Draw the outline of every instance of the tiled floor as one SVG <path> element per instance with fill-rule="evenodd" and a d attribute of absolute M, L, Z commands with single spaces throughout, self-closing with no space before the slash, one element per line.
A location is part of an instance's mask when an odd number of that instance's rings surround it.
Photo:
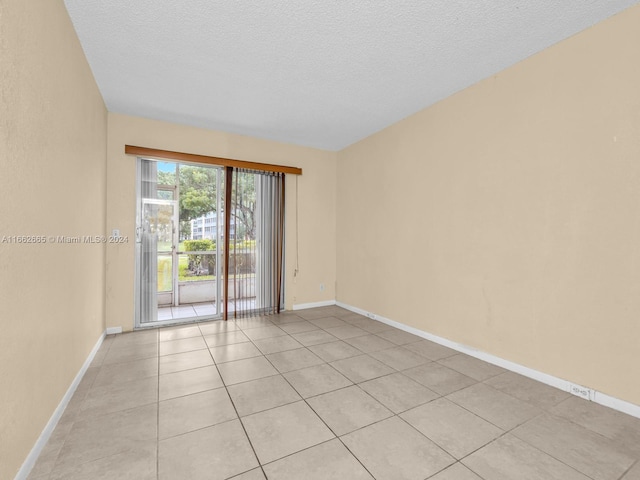
<path fill-rule="evenodd" d="M 204 303 L 187 304 L 176 307 L 158 307 L 158 321 L 177 320 L 194 317 L 202 317 L 216 315 L 216 307 L 215 303 L 209 302 Z"/>
<path fill-rule="evenodd" d="M 363 479 L 394 480 L 410 479 L 457 480 L 640 480 L 640 420 L 586 401 L 364 317 L 336 307 L 324 307 L 269 317 L 215 322 L 143 331 L 107 337 L 31 474 L 30 479 L 135 479 L 340 480 Z"/>
<path fill-rule="evenodd" d="M 186 304 L 175 307 L 158 307 L 157 316 L 158 321 L 193 319 L 200 317 L 211 317 L 216 315 L 217 311 L 217 307 L 215 303 L 211 302 L 198 303 Z M 238 299 L 240 308 L 245 309 L 250 309 L 255 307 L 255 298 Z M 234 304 L 231 300 L 229 303 L 229 311 L 234 312 Z"/>

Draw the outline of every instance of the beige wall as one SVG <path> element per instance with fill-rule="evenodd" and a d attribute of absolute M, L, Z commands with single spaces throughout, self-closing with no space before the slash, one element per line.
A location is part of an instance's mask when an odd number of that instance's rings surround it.
<path fill-rule="evenodd" d="M 12 235 L 100 235 L 104 233 L 106 184 L 106 110 L 68 16 L 62 0 L 1 0 L 0 9 L 0 237 Z M 0 478 L 9 479 L 15 475 L 104 330 L 104 249 L 103 245 L 9 244 L 0 242 Z"/>
<path fill-rule="evenodd" d="M 640 93 L 640 7 L 634 7 L 372 136 L 338 153 L 337 230 L 338 300 L 538 370 L 585 386 L 640 405 L 640 383 L 636 379 L 640 358 Z"/>
<path fill-rule="evenodd" d="M 335 300 L 336 256 L 335 243 L 336 153 L 262 140 L 254 138 L 110 113 L 109 120 L 107 175 L 107 230 L 120 229 L 122 234 L 129 237 L 130 243 L 107 246 L 107 280 L 106 301 L 107 327 L 122 327 L 125 331 L 134 328 L 134 244 L 132 240 L 135 232 L 135 157 L 124 155 L 124 144 L 176 151 L 300 167 L 304 174 L 298 178 L 299 236 L 299 275 L 294 279 L 296 237 L 295 204 L 296 179 L 292 174 L 287 177 L 286 190 L 286 268 L 285 301 L 287 309 L 300 304 Z M 320 291 L 320 283 L 325 284 L 325 291 Z"/>

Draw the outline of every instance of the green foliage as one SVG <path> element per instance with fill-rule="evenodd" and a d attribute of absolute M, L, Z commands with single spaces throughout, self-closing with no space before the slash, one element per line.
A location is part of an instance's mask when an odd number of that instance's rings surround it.
<path fill-rule="evenodd" d="M 194 275 L 194 273 L 189 270 L 189 255 L 180 255 L 179 260 L 179 271 L 178 282 L 191 282 L 198 281 L 215 280 L 216 278 L 215 274 L 209 275 Z"/>
<path fill-rule="evenodd" d="M 212 240 L 206 239 L 200 240 L 186 240 L 182 243 L 183 251 L 198 251 L 215 250 L 215 244 Z"/>
<path fill-rule="evenodd" d="M 236 238 L 249 239 L 255 239 L 256 235 L 255 229 L 256 227 L 255 215 L 256 201 L 256 175 L 252 173 L 242 172 L 238 172 L 234 177 L 232 195 L 233 203 L 231 213 L 235 219 L 236 233 Z"/>
<path fill-rule="evenodd" d="M 179 170 L 179 187 L 180 191 L 179 206 L 180 211 L 179 214 L 180 222 L 186 222 L 216 210 L 216 201 L 217 169 L 187 165 L 180 165 Z M 158 183 L 162 185 L 176 185 L 175 172 L 158 171 Z"/>
<path fill-rule="evenodd" d="M 251 249 L 255 248 L 256 244 L 256 240 L 242 240 L 244 241 L 236 242 L 230 242 L 229 248 L 230 250 L 234 250 L 237 245 L 238 250 Z"/>
<path fill-rule="evenodd" d="M 212 211 L 216 211 L 216 201 L 217 169 L 185 165 L 181 165 L 179 169 L 180 193 L 179 203 L 180 209 L 180 221 L 188 221 L 200 217 Z"/>
<path fill-rule="evenodd" d="M 170 257 L 163 256 L 157 258 L 157 286 L 158 292 L 164 292 L 172 290 L 172 270 L 171 265 L 172 261 Z"/>
<path fill-rule="evenodd" d="M 188 262 L 186 271 L 187 271 L 192 275 L 199 276 L 215 273 L 215 255 L 195 254 L 187 254 Z M 185 240 L 182 244 L 184 251 L 204 251 L 215 250 L 215 242 L 208 239 L 204 239 L 200 240 Z"/>

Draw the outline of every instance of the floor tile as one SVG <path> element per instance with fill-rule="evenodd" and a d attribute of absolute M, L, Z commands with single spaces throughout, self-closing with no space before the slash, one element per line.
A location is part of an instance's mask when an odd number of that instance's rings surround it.
<path fill-rule="evenodd" d="M 259 356 L 262 354 L 254 344 L 250 342 L 237 343 L 239 344 L 224 345 L 210 348 L 211 355 L 217 364 L 247 358 Z"/>
<path fill-rule="evenodd" d="M 336 341 L 337 338 L 323 330 L 316 330 L 314 331 L 304 332 L 302 333 L 292 334 L 292 337 L 305 346 L 309 346 L 321 344 Z"/>
<path fill-rule="evenodd" d="M 271 463 L 264 467 L 270 480 L 298 480 L 302 479 L 309 480 L 373 480 L 373 478 L 339 440 L 335 439 L 307 449 Z"/>
<path fill-rule="evenodd" d="M 469 377 L 479 381 L 485 380 L 505 372 L 506 370 L 502 368 L 464 354 L 458 354 L 437 361 L 440 364 L 457 371 Z"/>
<path fill-rule="evenodd" d="M 398 345 L 404 345 L 423 340 L 421 337 L 411 334 L 402 330 L 396 329 L 395 328 L 391 330 L 385 330 L 376 334 L 380 337 Z"/>
<path fill-rule="evenodd" d="M 281 311 L 281 313 L 276 315 L 272 315 L 269 317 L 272 324 L 279 326 L 285 325 L 291 323 L 301 322 L 306 320 L 291 311 Z"/>
<path fill-rule="evenodd" d="M 222 333 L 239 330 L 239 327 L 232 321 L 217 320 L 212 322 L 200 323 L 199 322 L 198 326 L 203 336 L 209 336 L 217 334 Z"/>
<path fill-rule="evenodd" d="M 267 338 L 275 337 L 283 335 L 286 335 L 286 332 L 274 325 L 269 326 L 256 328 L 247 329 L 243 329 L 243 333 L 253 341 L 262 339 Z"/>
<path fill-rule="evenodd" d="M 308 403 L 336 435 L 340 436 L 392 416 L 393 413 L 357 386 L 348 387 L 327 393 L 308 399 Z"/>
<path fill-rule="evenodd" d="M 417 342 L 405 345 L 406 348 L 433 361 L 439 360 L 445 358 L 458 354 L 457 351 L 428 340 L 422 340 Z"/>
<path fill-rule="evenodd" d="M 196 312 L 197 316 L 205 316 L 214 315 L 217 313 L 217 309 L 215 305 L 211 304 L 199 304 L 201 305 L 196 304 L 192 306 Z"/>
<path fill-rule="evenodd" d="M 501 392 L 481 383 L 453 393 L 445 397 L 500 428 L 507 431 L 521 424 L 540 413 L 538 408 Z"/>
<path fill-rule="evenodd" d="M 596 480 L 617 480 L 634 463 L 635 459 L 616 450 L 613 441 L 585 428 L 563 419 L 544 414 L 513 430 L 511 434 L 517 437 L 590 477 Z"/>
<path fill-rule="evenodd" d="M 154 377 L 158 375 L 158 360 L 155 358 L 149 358 L 121 364 L 111 364 L 102 366 L 97 373 L 91 385 L 95 387 L 110 385 L 142 379 L 150 377 Z"/>
<path fill-rule="evenodd" d="M 395 347 L 370 353 L 370 356 L 379 360 L 391 367 L 397 370 L 403 370 L 431 362 L 428 359 L 400 346 Z"/>
<path fill-rule="evenodd" d="M 340 309 L 335 312 L 334 316 L 350 323 L 354 321 L 363 320 L 367 320 L 374 321 L 365 316 L 355 312 L 345 309 Z"/>
<path fill-rule="evenodd" d="M 379 361 L 367 355 L 358 356 L 336 361 L 331 363 L 332 366 L 354 383 L 358 383 L 385 375 L 390 374 L 396 371 Z"/>
<path fill-rule="evenodd" d="M 395 373 L 364 382 L 359 384 L 360 387 L 396 414 L 426 403 L 439 397 L 439 395 L 420 384 L 400 373 Z"/>
<path fill-rule="evenodd" d="M 337 327 L 348 326 L 350 325 L 345 322 L 335 317 L 330 316 L 326 317 L 313 319 L 309 319 L 310 322 L 320 328 L 325 329 Z"/>
<path fill-rule="evenodd" d="M 377 480 L 422 480 L 432 475 L 453 463 L 454 459 L 428 439 L 397 417 L 393 417 L 346 435 L 342 439 L 348 448 Z"/>
<path fill-rule="evenodd" d="M 356 314 L 352 314 L 352 316 L 337 316 L 342 320 L 351 325 L 358 326 L 356 327 L 362 328 L 380 325 L 382 323 L 377 321 L 361 315 Z"/>
<path fill-rule="evenodd" d="M 226 385 L 231 385 L 278 374 L 278 372 L 265 357 L 255 357 L 221 364 L 218 367 L 223 380 Z"/>
<path fill-rule="evenodd" d="M 158 479 L 164 480 L 191 479 L 222 480 L 237 474 L 245 472 L 259 465 L 239 420 L 233 420 L 210 427 L 160 441 L 158 459 Z"/>
<path fill-rule="evenodd" d="M 542 409 L 546 409 L 550 408 L 571 396 L 569 393 L 528 378 L 512 372 L 506 372 L 486 380 L 484 383 L 494 388 L 521 400 L 525 401 Z"/>
<path fill-rule="evenodd" d="M 132 367 L 133 367 L 136 362 L 132 362 L 128 364 L 115 364 L 105 365 L 101 367 L 91 366 L 88 367 L 78 385 L 75 391 L 81 395 L 86 395 L 90 388 L 112 383 L 120 383 L 120 381 L 131 381 L 125 376 L 116 375 L 116 372 L 120 372 Z M 103 370 L 105 373 L 109 372 L 106 376 L 115 376 L 117 381 L 103 381 L 111 379 L 104 379 L 96 384 L 96 380 Z M 142 371 L 133 374 L 133 379 L 139 377 L 144 378 L 148 376 L 146 372 Z M 144 359 L 139 362 L 143 363 L 154 359 Z M 141 370 L 146 370 L 143 366 Z M 148 363 L 144 366 L 149 367 Z"/>
<path fill-rule="evenodd" d="M 312 308 L 310 309 L 296 310 L 296 315 L 307 320 L 314 320 L 318 319 L 332 316 L 332 314 L 337 312 L 336 310 L 324 308 Z"/>
<path fill-rule="evenodd" d="M 159 373 L 161 374 L 172 373 L 185 370 L 213 365 L 214 362 L 208 349 L 163 356 L 159 358 Z"/>
<path fill-rule="evenodd" d="M 555 479 L 580 480 L 640 480 L 640 420 L 587 401 L 342 308 L 331 306 L 304 311 L 305 319 L 290 311 L 277 315 L 149 329 L 106 337 L 81 381 L 28 478 L 32 480 L 212 478 L 267 480 L 246 435 L 254 439 L 270 479 L 419 478 L 433 480 Z"/>
<path fill-rule="evenodd" d="M 363 354 L 359 350 L 343 341 L 334 341 L 332 342 L 309 346 L 308 348 L 325 361 L 330 362 L 356 356 Z"/>
<path fill-rule="evenodd" d="M 251 381 L 229 386 L 228 391 L 240 416 L 244 416 L 295 402 L 301 400 L 300 396 L 287 382 L 280 374 Z"/>
<path fill-rule="evenodd" d="M 192 337 L 201 337 L 202 335 L 200 330 L 198 326 L 194 324 L 194 325 L 185 326 L 169 327 L 161 328 L 159 331 L 159 338 L 160 342 L 167 341 L 182 339 Z"/>
<path fill-rule="evenodd" d="M 236 476 L 230 477 L 229 480 L 267 480 L 261 468 L 257 468 L 241 474 Z"/>
<path fill-rule="evenodd" d="M 306 348 L 298 348 L 300 349 L 286 351 L 267 355 L 266 358 L 282 373 L 284 373 L 324 363 L 321 358 L 320 358 Z"/>
<path fill-rule="evenodd" d="M 69 422 L 63 425 L 59 422 L 46 444 L 43 448 L 38 458 L 29 475 L 28 479 L 31 480 L 38 477 L 44 477 L 48 480 L 48 476 L 54 468 L 56 461 L 68 434 L 73 426 L 73 422 Z"/>
<path fill-rule="evenodd" d="M 337 327 L 327 328 L 326 331 L 337 338 L 344 340 L 345 339 L 368 335 L 368 332 L 357 327 L 352 325 L 346 325 Z"/>
<path fill-rule="evenodd" d="M 72 427 L 57 458 L 54 470 L 62 472 L 69 470 L 74 466 L 113 455 L 125 453 L 148 441 L 155 441 L 157 437 L 157 404 L 153 404 L 108 414 L 88 417 L 74 422 Z"/>
<path fill-rule="evenodd" d="M 462 464 L 461 463 L 457 463 L 442 471 L 434 476 L 429 478 L 429 480 L 484 480 L 478 476 Z"/>
<path fill-rule="evenodd" d="M 301 348 L 303 345 L 290 336 L 287 335 L 255 340 L 254 343 L 260 350 L 264 354 L 274 353 Z"/>
<path fill-rule="evenodd" d="M 364 323 L 360 322 L 358 326 L 362 329 L 372 334 L 376 334 L 387 331 L 395 330 L 395 328 L 382 322 L 376 321 L 375 320 L 370 323 Z"/>
<path fill-rule="evenodd" d="M 162 375 L 159 378 L 159 400 L 163 400 L 192 394 L 221 387 L 222 381 L 215 366 L 208 366 Z"/>
<path fill-rule="evenodd" d="M 155 440 L 146 440 L 124 452 L 99 458 L 91 461 L 74 465 L 66 469 L 57 469 L 49 476 L 47 480 L 109 480 L 115 478 L 125 480 L 156 480 L 157 448 Z"/>
<path fill-rule="evenodd" d="M 504 433 L 502 430 L 444 398 L 440 398 L 429 403 L 419 406 L 400 415 L 405 420 L 455 458 L 460 459 L 490 442 Z"/>
<path fill-rule="evenodd" d="M 84 403 L 84 399 L 86 396 L 86 391 L 84 394 L 80 392 L 76 391 L 70 400 L 65 409 L 57 425 L 65 425 L 72 424 L 83 416 L 82 413 L 82 408 Z"/>
<path fill-rule="evenodd" d="M 243 330 L 248 329 L 259 328 L 264 327 L 273 326 L 273 324 L 268 318 L 264 317 L 253 317 L 249 318 L 242 318 L 233 320 L 238 327 Z"/>
<path fill-rule="evenodd" d="M 253 446 L 261 463 L 265 464 L 331 439 L 334 435 L 306 403 L 301 401 L 244 417 L 242 421 Z"/>
<path fill-rule="evenodd" d="M 98 367 L 102 366 L 105 358 L 106 358 L 109 348 L 109 346 L 105 346 L 103 341 L 103 346 L 97 351 L 90 365 L 90 367 L 98 368 Z M 109 339 L 109 336 L 105 337 Z"/>
<path fill-rule="evenodd" d="M 225 388 L 219 388 L 159 402 L 159 415 L 158 419 L 159 429 L 159 438 L 163 439 L 193 431 L 237 418 L 236 413 Z"/>
<path fill-rule="evenodd" d="M 115 335 L 112 342 L 111 347 L 116 349 L 129 348 L 135 345 L 157 344 L 158 340 L 158 329 L 153 329 L 141 330 L 133 332 L 129 332 Z"/>
<path fill-rule="evenodd" d="M 160 342 L 159 351 L 161 356 L 197 350 L 206 349 L 207 345 L 201 335 L 196 337 L 193 337 Z"/>
<path fill-rule="evenodd" d="M 145 358 L 156 358 L 158 355 L 158 343 L 135 344 L 128 346 L 117 348 L 111 347 L 103 360 L 103 365 L 118 363 L 126 363 Z"/>
<path fill-rule="evenodd" d="M 550 410 L 553 414 L 567 419 L 617 442 L 623 450 L 640 459 L 640 419 L 625 414 L 595 403 L 574 396 L 570 397 Z"/>
<path fill-rule="evenodd" d="M 640 460 L 636 462 L 636 464 L 620 479 L 623 480 L 640 480 Z"/>
<path fill-rule="evenodd" d="M 248 337 L 240 330 L 235 330 L 207 336 L 204 338 L 208 347 L 213 347 L 250 341 Z"/>
<path fill-rule="evenodd" d="M 353 383 L 329 365 L 323 364 L 289 372 L 284 374 L 285 377 L 303 398 L 307 398 L 348 386 L 352 385 Z"/>
<path fill-rule="evenodd" d="M 183 319 L 194 319 L 198 315 L 193 307 L 189 306 L 190 307 L 172 307 L 172 317 L 174 320 Z"/>
<path fill-rule="evenodd" d="M 505 435 L 462 460 L 462 463 L 484 479 L 499 480 L 589 480 L 587 477 L 561 462 L 511 435 Z"/>
<path fill-rule="evenodd" d="M 320 328 L 307 321 L 299 321 L 301 322 L 289 323 L 282 325 L 278 325 L 281 329 L 289 334 L 300 333 L 317 330 Z"/>
<path fill-rule="evenodd" d="M 446 395 L 474 384 L 476 381 L 456 371 L 443 366 L 435 362 L 408 369 L 402 372 L 404 374 L 420 383 L 430 389 L 441 395 Z"/>
<path fill-rule="evenodd" d="M 345 312 L 347 312 L 351 313 L 350 311 L 337 305 L 328 305 L 330 306 L 319 307 L 318 310 L 324 312 L 326 316 L 336 316 L 341 314 L 345 314 Z"/>
<path fill-rule="evenodd" d="M 368 353 L 381 350 L 392 347 L 396 346 L 395 344 L 372 334 L 367 334 L 369 335 L 350 338 L 345 340 L 345 342 L 353 346 L 364 353 Z"/>
<path fill-rule="evenodd" d="M 123 383 L 119 383 L 91 388 L 84 399 L 81 409 L 80 415 L 84 418 L 89 416 L 100 415 L 119 411 L 150 404 L 158 401 L 158 377 L 151 377 Z"/>
<path fill-rule="evenodd" d="M 192 305 L 181 305 L 177 306 L 171 306 L 172 313 L 174 318 L 182 318 L 191 316 L 195 316 L 195 311 Z"/>

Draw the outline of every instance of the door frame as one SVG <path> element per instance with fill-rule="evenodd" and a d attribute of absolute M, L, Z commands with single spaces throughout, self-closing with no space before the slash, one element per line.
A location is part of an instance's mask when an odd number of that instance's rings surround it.
<path fill-rule="evenodd" d="M 206 165 L 176 160 L 136 157 L 136 223 L 134 256 L 135 254 L 134 323 L 134 329 L 151 328 L 158 326 L 216 320 L 222 317 L 222 271 L 221 266 L 222 248 L 220 244 L 221 235 L 220 230 L 222 223 L 221 207 L 224 200 L 221 190 L 224 168 L 212 165 Z M 156 320 L 142 321 L 142 245 L 144 204 L 148 203 L 165 205 L 174 204 L 171 259 L 172 257 L 172 290 L 171 307 L 180 306 L 179 257 L 186 252 L 180 252 L 179 183 L 179 170 L 181 165 L 186 165 L 216 170 L 216 250 L 210 253 L 216 257 L 216 298 L 215 302 L 216 310 L 215 315 L 196 316 L 163 320 Z M 176 163 L 176 185 L 174 189 L 159 186 L 158 190 L 174 190 L 173 200 L 142 198 L 142 161 L 152 161 L 162 163 Z"/>

